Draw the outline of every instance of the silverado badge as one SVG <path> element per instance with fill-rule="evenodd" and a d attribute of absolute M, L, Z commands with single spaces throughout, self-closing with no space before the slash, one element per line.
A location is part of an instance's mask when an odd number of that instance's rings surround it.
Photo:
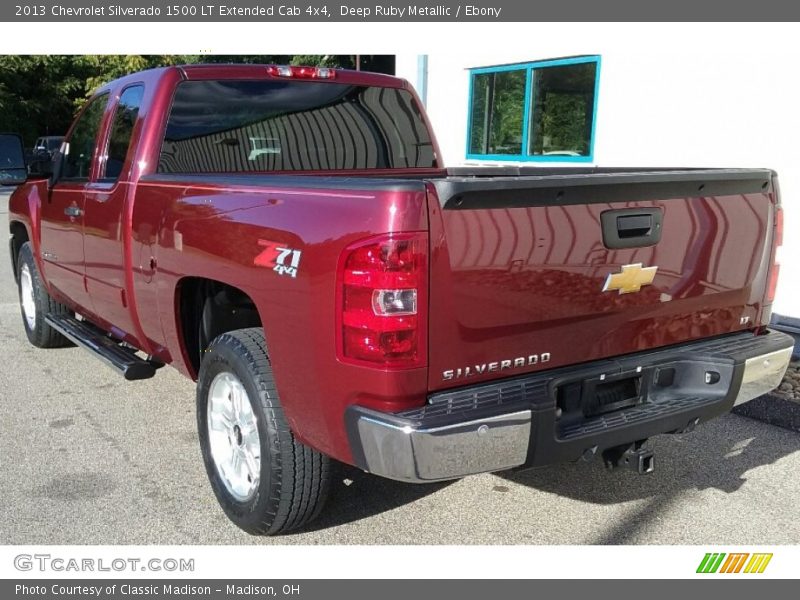
<path fill-rule="evenodd" d="M 619 294 L 638 292 L 643 286 L 652 284 L 658 268 L 656 266 L 644 268 L 641 262 L 635 264 L 623 265 L 620 273 L 609 273 L 602 288 L 602 292 L 618 290 Z"/>

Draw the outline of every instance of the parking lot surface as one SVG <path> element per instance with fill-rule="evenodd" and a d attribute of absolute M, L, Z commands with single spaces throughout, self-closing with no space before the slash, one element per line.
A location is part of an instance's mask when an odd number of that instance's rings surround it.
<path fill-rule="evenodd" d="M 416 486 L 384 480 L 344 466 L 337 474 L 332 497 L 321 518 L 301 532 L 277 538 L 250 537 L 228 522 L 208 486 L 196 434 L 193 384 L 170 368 L 161 369 L 153 380 L 128 382 L 78 348 L 40 350 L 30 346 L 24 334 L 6 245 L 0 252 L 0 386 L 0 503 L 5 518 L 0 519 L 0 544 L 705 544 L 790 544 L 800 542 L 800 434 L 736 415 L 724 415 L 689 434 L 655 438 L 656 471 L 643 477 L 630 472 L 606 472 L 599 462 L 564 465 L 532 471 L 481 475 L 446 484 Z M 0 194 L 0 221 L 6 222 L 7 195 Z"/>

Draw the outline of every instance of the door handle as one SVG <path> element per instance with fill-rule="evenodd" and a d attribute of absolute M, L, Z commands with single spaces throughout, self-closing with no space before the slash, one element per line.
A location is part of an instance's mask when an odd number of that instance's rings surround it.
<path fill-rule="evenodd" d="M 653 246 L 660 241 L 662 232 L 663 212 L 660 208 L 636 208 L 632 209 L 607 210 L 600 215 L 603 241 L 606 248 L 615 249 Z"/>
<path fill-rule="evenodd" d="M 83 210 L 77 206 L 73 205 L 65 208 L 63 213 L 67 216 L 72 217 L 78 217 L 83 214 Z"/>
<path fill-rule="evenodd" d="M 634 214 L 630 215 L 617 217 L 617 231 L 620 239 L 636 237 L 641 237 L 649 235 L 652 231 L 653 225 L 653 219 L 651 214 Z"/>

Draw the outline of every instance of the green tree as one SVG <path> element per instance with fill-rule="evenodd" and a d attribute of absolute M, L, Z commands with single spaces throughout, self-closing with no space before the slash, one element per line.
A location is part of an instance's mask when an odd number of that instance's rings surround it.
<path fill-rule="evenodd" d="M 185 64 L 190 61 L 190 57 L 183 55 L 85 55 L 74 57 L 78 64 L 92 74 L 85 81 L 85 97 L 90 96 L 95 89 L 117 78 L 131 73 L 148 69 L 179 64 Z M 82 101 L 78 100 L 77 104 L 82 105 Z"/>
<path fill-rule="evenodd" d="M 74 116 L 76 98 L 84 98 L 86 91 L 86 82 L 91 73 L 72 56 L 0 56 L 0 131 L 20 132 L 28 145 L 40 134 L 61 134 Z"/>

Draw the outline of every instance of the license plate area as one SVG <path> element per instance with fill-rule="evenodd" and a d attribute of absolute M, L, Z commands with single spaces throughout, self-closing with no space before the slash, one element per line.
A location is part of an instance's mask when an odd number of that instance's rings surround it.
<path fill-rule="evenodd" d="M 603 375 L 581 381 L 565 383 L 557 388 L 557 413 L 562 420 L 567 421 L 579 420 L 593 417 L 628 408 L 635 407 L 643 403 L 646 397 L 646 386 L 643 381 L 643 375 L 641 370 L 627 373 L 618 373 L 611 376 Z"/>
<path fill-rule="evenodd" d="M 641 375 L 636 375 L 606 380 L 600 380 L 585 382 L 583 389 L 584 395 L 582 408 L 585 416 L 593 416 L 635 406 L 643 402 L 643 396 L 641 392 L 642 380 Z"/>

